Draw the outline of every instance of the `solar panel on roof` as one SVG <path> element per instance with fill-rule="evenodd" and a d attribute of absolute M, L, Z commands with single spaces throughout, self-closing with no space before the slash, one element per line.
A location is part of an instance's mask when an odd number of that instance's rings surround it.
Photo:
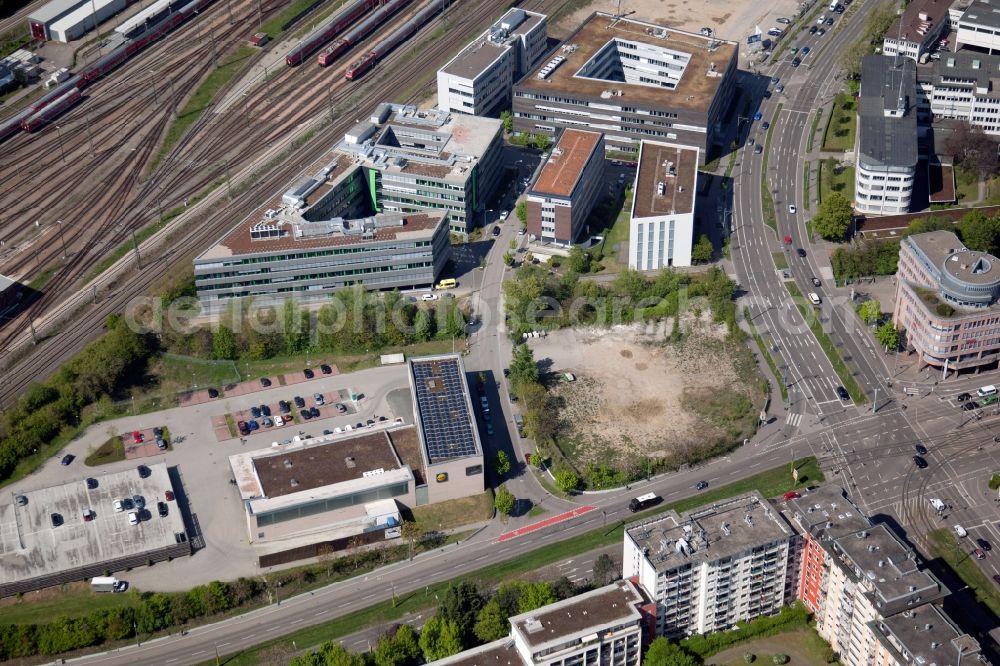
<path fill-rule="evenodd" d="M 444 460 L 475 455 L 476 444 L 465 397 L 465 391 L 457 361 L 437 360 L 432 362 L 418 362 L 412 364 L 417 405 L 419 409 L 425 444 L 429 460 L 432 464 Z"/>

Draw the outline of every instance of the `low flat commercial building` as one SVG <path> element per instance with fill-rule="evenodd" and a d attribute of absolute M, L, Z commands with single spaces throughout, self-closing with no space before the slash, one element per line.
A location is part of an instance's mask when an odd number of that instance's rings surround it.
<path fill-rule="evenodd" d="M 675 266 L 690 266 L 694 231 L 695 192 L 699 161 L 699 149 L 651 141 L 642 141 L 632 203 L 629 242 L 629 267 L 638 270 L 655 270 Z"/>
<path fill-rule="evenodd" d="M 609 585 L 509 618 L 511 632 L 509 636 L 431 663 L 435 666 L 484 666 L 490 664 L 503 664 L 509 666 L 577 666 L 583 664 L 604 664 L 616 666 L 640 666 L 643 642 L 650 636 L 651 605 L 642 592 L 631 580 L 621 580 Z"/>
<path fill-rule="evenodd" d="M 600 133 L 568 128 L 562 132 L 526 197 L 527 217 L 527 233 L 543 242 L 566 246 L 571 245 L 579 239 L 589 215 L 605 187 L 606 162 L 603 137 Z"/>
<path fill-rule="evenodd" d="M 656 604 L 656 634 L 674 638 L 730 629 L 734 624 L 778 612 L 788 599 L 791 588 L 787 573 L 794 564 L 794 533 L 783 517 L 756 491 L 681 514 L 669 512 L 626 528 L 624 538 L 623 577 L 634 577 Z"/>
<path fill-rule="evenodd" d="M 949 4 L 944 0 L 912 0 L 885 33 L 882 51 L 883 55 L 902 55 L 917 61 L 923 53 L 934 50 L 940 39 L 948 34 L 949 18 Z"/>
<path fill-rule="evenodd" d="M 513 115 L 515 132 L 555 136 L 559 128 L 588 129 L 605 133 L 606 150 L 636 153 L 642 139 L 657 139 L 698 148 L 703 159 L 724 129 L 724 118 L 736 89 L 737 43 L 677 30 L 657 24 L 598 12 L 593 14 L 565 40 L 559 49 L 514 85 Z"/>
<path fill-rule="evenodd" d="M 409 384 L 413 396 L 415 421 L 420 440 L 420 451 L 426 475 L 426 483 L 418 489 L 417 505 L 474 495 L 485 491 L 484 456 L 462 357 L 458 353 L 437 356 L 410 358 L 407 363 Z"/>
<path fill-rule="evenodd" d="M 956 45 L 960 47 L 971 46 L 985 51 L 992 54 L 996 51 L 1000 51 L 1000 13 L 997 12 L 998 6 L 995 0 L 973 0 L 961 15 L 957 22 L 956 39 Z"/>
<path fill-rule="evenodd" d="M 97 486 L 90 489 L 82 477 L 64 484 L 11 494 L 7 503 L 0 505 L 0 596 L 4 597 L 102 575 L 144 565 L 150 560 L 159 561 L 191 554 L 191 547 L 184 521 L 175 501 L 167 501 L 167 492 L 175 494 L 166 464 L 148 464 L 149 475 L 143 479 L 135 469 L 96 476 Z M 139 495 L 145 499 L 147 508 L 138 512 L 139 524 L 130 524 L 129 512 L 113 510 L 115 501 Z M 167 504 L 167 516 L 159 517 L 156 504 L 161 500 Z"/>
<path fill-rule="evenodd" d="M 127 0 L 54 0 L 34 10 L 28 17 L 28 23 L 33 39 L 67 42 L 77 39 L 97 25 L 124 9 L 128 4 Z"/>
<path fill-rule="evenodd" d="M 916 175 L 918 159 L 917 99 L 916 90 L 916 63 L 909 58 L 897 58 L 880 55 L 871 55 L 863 58 L 861 86 L 858 110 L 858 128 L 855 149 L 856 158 L 855 207 L 858 212 L 873 215 L 906 213 L 909 209 Z"/>
<path fill-rule="evenodd" d="M 510 108 L 513 83 L 539 63 L 547 48 L 547 16 L 515 7 L 507 11 L 504 16 L 455 56 L 437 73 L 438 107 L 441 111 L 482 116 L 496 116 L 501 111 Z"/>
<path fill-rule="evenodd" d="M 900 245 L 893 324 L 904 333 L 906 348 L 918 355 L 919 364 L 942 368 L 943 372 L 974 369 L 995 364 L 1000 357 L 1000 259 L 988 254 L 967 249 L 953 232 L 936 231 L 905 237 Z"/>

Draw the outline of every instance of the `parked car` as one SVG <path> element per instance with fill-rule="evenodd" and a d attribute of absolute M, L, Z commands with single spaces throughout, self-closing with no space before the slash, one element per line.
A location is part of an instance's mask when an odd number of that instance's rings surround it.
<path fill-rule="evenodd" d="M 839 386 L 835 389 L 838 396 L 842 401 L 846 402 L 850 400 L 849 394 L 843 386 Z"/>
<path fill-rule="evenodd" d="M 819 28 L 816 33 L 818 37 L 823 37 L 821 36 L 825 35 L 826 31 L 824 28 Z"/>
<path fill-rule="evenodd" d="M 287 401 L 281 400 L 283 401 L 279 401 L 279 409 L 282 414 L 287 414 L 291 412 L 291 405 Z"/>
<path fill-rule="evenodd" d="M 160 517 L 166 517 L 168 514 L 168 505 L 163 501 L 157 503 L 158 513 Z"/>
<path fill-rule="evenodd" d="M 303 373 L 306 379 L 313 379 L 315 375 L 313 371 L 312 370 L 307 368 L 303 370 Z"/>
<path fill-rule="evenodd" d="M 63 517 L 58 513 L 50 513 L 50 519 L 52 527 L 57 527 L 61 526 L 64 522 Z"/>
<path fill-rule="evenodd" d="M 123 506 L 123 502 L 120 500 L 115 500 L 113 504 L 113 508 L 114 512 L 122 512 L 124 508 Z"/>
<path fill-rule="evenodd" d="M 979 560 L 985 559 L 986 555 L 986 553 L 980 548 L 975 548 L 973 551 L 974 556 L 975 554 L 976 559 L 981 559 Z"/>
<path fill-rule="evenodd" d="M 977 538 L 976 541 L 977 545 L 985 551 L 991 551 L 992 548 L 990 543 L 986 539 L 982 538 Z"/>
<path fill-rule="evenodd" d="M 253 419 L 252 419 L 247 422 L 248 429 L 252 432 L 258 430 L 260 426 L 259 425 L 257 421 Z"/>
<path fill-rule="evenodd" d="M 271 416 L 271 409 L 265 404 L 261 404 L 259 407 L 262 416 Z"/>
<path fill-rule="evenodd" d="M 915 450 L 917 454 L 922 456 L 927 454 L 928 452 L 927 448 L 921 444 L 920 445 L 919 443 L 915 445 Z"/>
<path fill-rule="evenodd" d="M 494 237 L 500 236 L 501 230 L 499 226 L 494 226 L 492 232 L 491 232 Z"/>
<path fill-rule="evenodd" d="M 789 491 L 783 494 L 783 501 L 787 501 L 801 498 L 801 494 L 795 491 Z"/>
<path fill-rule="evenodd" d="M 17 506 L 25 506 L 28 504 L 28 500 L 26 496 L 22 495 L 15 495 L 15 502 Z"/>
<path fill-rule="evenodd" d="M 165 500 L 168 501 L 172 501 L 176 498 L 173 492 L 174 491 L 169 490 L 165 491 Z"/>
<path fill-rule="evenodd" d="M 972 397 L 970 393 L 965 392 L 960 394 L 959 394 L 956 398 L 958 402 L 964 402 L 970 400 L 971 400 Z"/>
<path fill-rule="evenodd" d="M 762 114 L 760 111 L 756 111 L 753 117 L 753 121 L 758 121 L 762 119 Z"/>
<path fill-rule="evenodd" d="M 798 67 L 801 63 L 801 59 L 797 57 L 796 57 L 791 61 L 791 65 L 794 67 Z"/>
<path fill-rule="evenodd" d="M 260 381 L 261 388 L 262 387 L 266 388 L 271 386 L 272 384 L 269 378 L 262 378 L 258 381 Z"/>
<path fill-rule="evenodd" d="M 489 436 L 493 436 L 494 434 L 494 428 L 492 423 L 491 422 L 487 422 L 485 427 L 487 435 Z"/>
<path fill-rule="evenodd" d="M 93 521 L 97 514 L 91 509 L 86 509 L 82 515 L 84 522 L 89 522 Z"/>
<path fill-rule="evenodd" d="M 322 406 L 326 403 L 322 394 L 317 392 L 313 395 L 314 401 L 316 406 Z"/>
<path fill-rule="evenodd" d="M 510 213 L 506 210 L 502 210 L 500 214 L 499 219 L 503 221 L 507 219 Z"/>
<path fill-rule="evenodd" d="M 761 154 L 763 150 L 763 146 L 759 144 L 755 146 L 754 151 L 755 154 Z"/>
<path fill-rule="evenodd" d="M 61 461 L 61 465 L 66 466 L 71 464 L 75 457 L 71 454 L 67 454 L 62 457 Z"/>
<path fill-rule="evenodd" d="M 283 417 L 281 415 L 277 415 L 273 417 L 273 421 L 275 426 L 283 426 L 285 422 L 284 421 Z"/>
<path fill-rule="evenodd" d="M 134 512 L 129 512 L 128 515 L 129 525 L 137 525 L 139 522 L 139 518 L 138 513 Z"/>
<path fill-rule="evenodd" d="M 167 445 L 164 439 L 160 438 L 157 438 L 156 441 L 157 448 L 162 451 L 167 449 Z"/>
<path fill-rule="evenodd" d="M 139 465 L 137 468 L 137 471 L 141 479 L 142 478 L 148 478 L 151 474 L 151 470 L 147 466 L 143 465 Z"/>
<path fill-rule="evenodd" d="M 321 414 L 319 409 L 318 408 L 314 406 L 309 410 L 312 417 L 315 418 L 320 418 Z"/>
<path fill-rule="evenodd" d="M 764 121 L 761 125 L 761 129 L 765 130 L 769 129 L 769 123 L 768 121 Z"/>
<path fill-rule="evenodd" d="M 833 17 L 829 17 L 825 20 L 824 24 L 827 26 L 832 26 L 834 22 Z"/>
<path fill-rule="evenodd" d="M 295 396 L 294 399 L 293 398 L 296 407 L 301 409 L 301 408 L 305 407 L 305 402 L 303 398 L 299 396 Z"/>
<path fill-rule="evenodd" d="M 135 508 L 133 501 L 130 497 L 126 497 L 121 500 L 121 504 L 124 510 L 129 511 Z"/>
<path fill-rule="evenodd" d="M 144 438 L 143 434 L 139 431 L 133 431 L 132 435 L 134 443 L 138 444 L 143 442 Z"/>
<path fill-rule="evenodd" d="M 219 398 L 219 391 L 213 388 L 209 388 L 208 391 L 208 397 L 212 399 Z"/>
<path fill-rule="evenodd" d="M 992 577 L 993 581 L 998 585 L 1000 585 L 1000 574 L 994 574 Z"/>
<path fill-rule="evenodd" d="M 260 417 L 261 413 L 259 408 L 255 406 L 254 406 L 250 408 L 251 416 L 255 419 Z"/>
<path fill-rule="evenodd" d="M 779 84 L 775 89 L 779 94 L 783 92 L 785 88 L 784 84 Z"/>
<path fill-rule="evenodd" d="M 807 54 L 811 51 L 810 47 L 807 46 L 802 48 L 801 53 L 802 56 L 809 55 Z"/>
<path fill-rule="evenodd" d="M 347 412 L 347 410 L 346 406 L 341 403 L 335 403 L 335 408 L 337 412 L 342 414 Z"/>
<path fill-rule="evenodd" d="M 809 31 L 810 34 L 816 34 L 818 30 L 819 29 L 815 26 L 811 26 L 810 30 Z"/>
<path fill-rule="evenodd" d="M 779 81 L 779 77 L 777 76 L 772 76 L 770 80 L 771 84 L 777 84 Z"/>
<path fill-rule="evenodd" d="M 312 418 L 311 410 L 307 409 L 301 409 L 300 412 L 300 417 L 304 419 L 304 420 L 308 420 Z"/>
<path fill-rule="evenodd" d="M 272 427 L 274 424 L 273 420 L 270 417 L 264 416 L 261 421 L 261 425 L 265 427 Z"/>
<path fill-rule="evenodd" d="M 979 404 L 971 400 L 963 403 L 961 409 L 964 411 L 973 411 L 979 408 Z"/>
<path fill-rule="evenodd" d="M 132 500 L 137 509 L 141 509 L 145 508 L 145 498 L 141 495 L 136 494 L 132 496 Z"/>
<path fill-rule="evenodd" d="M 924 469 L 928 467 L 928 464 L 925 459 L 920 456 L 914 456 L 913 461 L 916 467 L 920 469 Z"/>
<path fill-rule="evenodd" d="M 245 421 L 240 420 L 237 423 L 238 430 L 241 435 L 245 435 L 249 434 L 249 428 Z"/>
<path fill-rule="evenodd" d="M 326 364 L 321 364 L 320 367 L 321 372 L 325 375 L 329 375 L 332 374 L 332 367 Z"/>

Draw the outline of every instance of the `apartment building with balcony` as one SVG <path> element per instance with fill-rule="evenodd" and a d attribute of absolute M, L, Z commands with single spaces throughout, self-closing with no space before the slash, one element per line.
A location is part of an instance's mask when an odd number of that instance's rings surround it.
<path fill-rule="evenodd" d="M 775 613 L 791 598 L 788 571 L 794 564 L 796 537 L 787 522 L 759 493 L 753 492 L 681 514 L 671 511 L 627 527 L 624 535 L 623 577 L 635 577 L 656 604 L 656 634 L 674 638 L 729 629 L 736 623 Z"/>
<path fill-rule="evenodd" d="M 953 232 L 935 231 L 906 237 L 900 244 L 893 322 L 898 329 L 904 332 L 907 351 L 918 354 L 919 364 L 942 368 L 944 372 L 981 368 L 998 362 L 1000 355 L 1000 259 L 988 254 L 967 249 Z"/>

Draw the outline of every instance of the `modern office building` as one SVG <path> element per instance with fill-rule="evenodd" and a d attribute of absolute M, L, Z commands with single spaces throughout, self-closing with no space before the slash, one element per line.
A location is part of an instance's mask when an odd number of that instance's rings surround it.
<path fill-rule="evenodd" d="M 928 111 L 936 118 L 949 118 L 961 120 L 990 134 L 1000 134 L 1000 55 L 990 55 L 967 50 L 952 53 L 942 53 L 940 58 L 918 72 L 920 91 L 925 99 Z"/>
<path fill-rule="evenodd" d="M 795 536 L 787 522 L 759 493 L 753 492 L 681 514 L 668 512 L 626 528 L 624 538 L 623 577 L 635 577 L 656 604 L 656 634 L 674 638 L 729 629 L 736 623 L 775 613 L 789 600 L 790 584 L 787 573 L 794 566 Z"/>
<path fill-rule="evenodd" d="M 872 55 L 863 58 L 861 86 L 858 109 L 858 128 L 855 149 L 856 158 L 855 207 L 858 212 L 870 215 L 895 214 L 908 212 L 916 174 L 918 158 L 916 72 L 916 63 L 909 58 Z"/>
<path fill-rule="evenodd" d="M 954 233 L 947 231 L 936 231 L 905 237 L 900 244 L 893 324 L 904 333 L 907 350 L 917 354 L 921 364 L 942 368 L 945 372 L 973 369 L 996 363 L 1000 355 L 1000 307 L 997 302 L 1000 297 L 1000 259 L 986 253 L 967 250 Z"/>
<path fill-rule="evenodd" d="M 497 116 L 501 110 L 510 109 L 512 84 L 537 65 L 547 50 L 547 16 L 518 8 L 511 8 L 500 19 L 455 56 L 437 73 L 438 108 L 445 112 L 469 114 L 479 116 Z"/>
<path fill-rule="evenodd" d="M 949 3 L 944 0 L 912 0 L 885 33 L 882 51 L 883 55 L 902 55 L 917 61 L 923 53 L 933 50 L 943 36 L 947 37 L 949 22 Z"/>
<path fill-rule="evenodd" d="M 469 232 L 494 192 L 503 173 L 502 154 L 502 125 L 499 120 L 407 106 L 381 104 L 369 119 L 356 125 L 333 150 L 363 171 L 369 205 L 381 212 L 413 213 L 430 209 L 447 210 L 451 231 L 463 235 Z"/>
<path fill-rule="evenodd" d="M 874 524 L 837 486 L 829 485 L 815 489 L 787 502 L 786 516 L 803 536 L 801 575 L 797 586 L 798 596 L 815 616 L 817 631 L 831 646 L 844 666 L 907 666 L 911 664 L 956 664 L 979 653 L 979 643 L 960 631 L 941 609 L 934 605 L 950 592 L 922 564 L 916 552 L 901 540 L 884 524 Z"/>
<path fill-rule="evenodd" d="M 972 0 L 957 21 L 956 44 L 959 47 L 971 46 L 991 54 L 1000 50 L 1000 14 L 996 11 L 998 7 L 995 0 Z"/>
<path fill-rule="evenodd" d="M 609 585 L 510 618 L 511 632 L 508 637 L 429 663 L 435 666 L 485 666 L 491 664 L 510 666 L 580 666 L 585 665 L 640 666 L 643 642 L 650 636 L 651 605 L 640 590 L 631 581 L 621 580 Z"/>
<path fill-rule="evenodd" d="M 439 356 L 412 358 L 408 360 L 408 377 L 414 404 L 414 415 L 421 445 L 420 450 L 426 482 L 418 488 L 416 500 L 418 505 L 473 495 L 485 491 L 484 456 L 463 362 L 460 354 L 448 354 Z"/>
<path fill-rule="evenodd" d="M 527 233 L 544 242 L 567 246 L 579 240 L 589 215 L 605 187 L 606 162 L 603 137 L 600 133 L 574 129 L 563 130 L 526 197 L 527 217 Z"/>
<path fill-rule="evenodd" d="M 294 207 L 267 210 L 265 217 L 244 221 L 194 260 L 195 284 L 203 313 L 219 313 L 234 299 L 252 297 L 258 302 L 279 302 L 291 297 L 304 303 L 328 299 L 332 291 L 360 283 L 367 289 L 411 288 L 432 285 L 450 256 L 448 213 L 442 210 L 416 213 L 389 213 L 351 220 L 338 217 L 309 221 Z"/>
<path fill-rule="evenodd" d="M 656 270 L 673 266 L 690 266 L 694 231 L 695 193 L 699 161 L 699 149 L 645 140 L 641 144 L 639 161 L 633 193 L 629 240 L 629 267 L 639 270 Z"/>
<path fill-rule="evenodd" d="M 698 148 L 703 159 L 721 131 L 736 85 L 738 47 L 736 43 L 690 33 L 648 22 L 595 12 L 541 65 L 531 71 L 514 86 L 513 114 L 515 132 L 554 136 L 559 128 L 588 129 L 604 133 L 607 151 L 637 152 L 641 139 L 658 139 Z"/>

